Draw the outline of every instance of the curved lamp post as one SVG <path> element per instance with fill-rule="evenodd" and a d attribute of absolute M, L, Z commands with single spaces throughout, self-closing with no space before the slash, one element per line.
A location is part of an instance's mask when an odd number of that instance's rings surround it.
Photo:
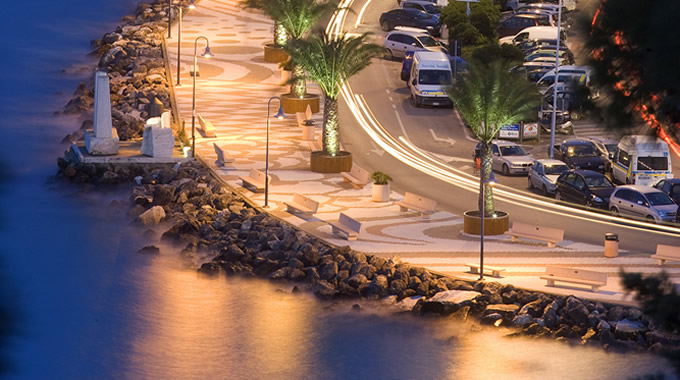
<path fill-rule="evenodd" d="M 184 7 L 180 4 L 173 7 L 178 9 L 178 26 L 177 49 L 177 81 L 176 86 L 181 86 L 180 77 L 181 55 L 181 37 L 182 27 L 183 11 Z M 191 10 L 195 9 L 195 5 L 194 0 L 191 1 L 187 8 Z M 168 38 L 170 38 L 170 31 L 168 34 Z"/>
<path fill-rule="evenodd" d="M 211 58 L 213 55 L 210 50 L 209 45 L 209 40 L 204 36 L 198 36 L 195 41 L 194 52 L 194 56 L 192 82 L 192 137 L 192 158 L 195 157 L 195 117 L 196 113 L 195 109 L 196 97 L 196 87 L 197 65 L 197 44 L 200 39 L 205 39 L 206 43 L 205 51 L 200 56 L 206 58 Z"/>
<path fill-rule="evenodd" d="M 275 117 L 279 119 L 286 118 L 282 108 L 281 100 L 278 96 L 274 96 L 269 99 L 267 104 L 266 135 L 266 146 L 265 169 L 265 194 L 264 207 L 268 207 L 268 191 L 269 177 L 268 173 L 269 161 L 269 141 L 270 119 L 270 107 L 272 100 L 277 99 L 279 102 L 279 109 Z"/>
<path fill-rule="evenodd" d="M 484 207 L 485 197 L 484 193 L 485 185 L 493 186 L 496 182 L 495 177 L 493 169 L 488 179 L 484 182 L 481 188 L 482 209 L 480 213 L 481 220 L 480 241 L 480 275 L 479 280 L 483 280 L 484 278 L 483 256 L 484 252 L 484 226 L 485 212 Z"/>

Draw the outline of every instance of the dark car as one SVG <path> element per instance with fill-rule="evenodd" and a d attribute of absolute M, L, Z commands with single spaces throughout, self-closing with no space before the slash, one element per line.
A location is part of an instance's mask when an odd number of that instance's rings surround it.
<path fill-rule="evenodd" d="M 608 210 L 610 197 L 615 188 L 612 182 L 601 173 L 589 170 L 573 170 L 573 169 L 561 174 L 556 181 L 555 199 L 561 200 L 583 205 L 587 207 L 593 207 Z"/>
<path fill-rule="evenodd" d="M 396 8 L 382 13 L 379 20 L 382 30 L 387 31 L 393 30 L 395 26 L 402 26 L 413 27 L 426 30 L 433 35 L 438 35 L 439 31 L 439 23 L 438 18 L 433 17 L 432 15 L 417 9 L 406 9 Z"/>
<path fill-rule="evenodd" d="M 680 205 L 680 178 L 676 178 L 674 179 L 664 179 L 655 184 L 654 187 L 660 190 L 668 195 L 676 204 Z"/>
<path fill-rule="evenodd" d="M 596 171 L 604 174 L 606 170 L 606 163 L 600 151 L 592 141 L 580 139 L 564 140 L 560 145 L 555 146 L 554 153 L 554 158 L 563 161 L 572 169 L 579 169 Z"/>
<path fill-rule="evenodd" d="M 497 28 L 498 37 L 513 36 L 519 32 L 528 27 L 537 26 L 550 26 L 550 22 L 545 18 L 539 15 L 518 14 L 520 15 L 513 15 L 500 22 Z"/>

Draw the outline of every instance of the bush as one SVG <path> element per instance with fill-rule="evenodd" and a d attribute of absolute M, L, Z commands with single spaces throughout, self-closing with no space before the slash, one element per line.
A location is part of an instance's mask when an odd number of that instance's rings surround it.
<path fill-rule="evenodd" d="M 522 62 L 524 58 L 523 52 L 515 46 L 507 44 L 499 45 L 495 43 L 491 43 L 474 48 L 471 53 L 470 59 L 478 63 L 484 64 L 498 60 L 502 60 L 508 62 L 517 62 L 518 64 Z"/>
<path fill-rule="evenodd" d="M 388 184 L 388 181 L 392 181 L 392 178 L 388 175 L 384 173 L 379 171 L 376 171 L 371 174 L 371 177 L 374 183 L 375 184 L 379 185 L 383 185 Z"/>

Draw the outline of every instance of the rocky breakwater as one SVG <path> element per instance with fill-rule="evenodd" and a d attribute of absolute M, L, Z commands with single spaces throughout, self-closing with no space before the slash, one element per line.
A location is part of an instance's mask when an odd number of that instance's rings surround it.
<path fill-rule="evenodd" d="M 125 16 L 113 32 L 104 34 L 102 38 L 92 41 L 94 55 L 99 56 L 97 69 L 108 73 L 110 81 L 113 127 L 116 127 L 120 140 L 127 140 L 141 137 L 146 119 L 155 114 L 160 105 L 165 109 L 171 109 L 171 95 L 162 52 L 163 35 L 167 30 L 167 0 L 156 0 L 153 4 L 143 3 L 138 4 L 135 15 Z M 68 135 L 64 138 L 64 142 L 81 140 L 85 129 L 92 127 L 92 114 L 94 99 L 94 84 L 92 80 L 87 83 L 81 83 L 76 90 L 73 97 L 63 109 L 63 113 L 73 114 L 83 113 L 87 115 L 81 126 L 80 130 Z M 184 6 L 189 5 L 189 0 L 180 0 Z M 178 16 L 173 12 L 172 17 Z M 175 5 L 180 2 L 174 0 Z"/>

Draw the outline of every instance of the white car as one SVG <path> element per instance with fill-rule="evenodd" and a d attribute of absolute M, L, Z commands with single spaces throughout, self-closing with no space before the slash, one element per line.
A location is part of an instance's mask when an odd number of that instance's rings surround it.
<path fill-rule="evenodd" d="M 447 53 L 446 48 L 438 41 L 433 38 L 427 31 L 415 28 L 399 27 L 395 27 L 395 30 L 388 33 L 383 41 L 383 45 L 387 50 L 387 56 L 390 58 L 403 58 L 406 51 L 410 50 L 415 51 L 439 51 Z"/>
<path fill-rule="evenodd" d="M 492 169 L 500 172 L 505 175 L 518 174 L 527 174 L 535 159 L 529 155 L 517 144 L 513 142 L 501 140 L 492 140 Z M 477 156 L 480 148 L 479 143 L 475 149 L 475 153 Z"/>
<path fill-rule="evenodd" d="M 551 159 L 539 159 L 534 162 L 529 171 L 528 178 L 528 186 L 530 189 L 537 188 L 546 196 L 555 193 L 556 183 L 557 179 L 561 173 L 569 170 L 569 167 L 562 161 Z"/>

